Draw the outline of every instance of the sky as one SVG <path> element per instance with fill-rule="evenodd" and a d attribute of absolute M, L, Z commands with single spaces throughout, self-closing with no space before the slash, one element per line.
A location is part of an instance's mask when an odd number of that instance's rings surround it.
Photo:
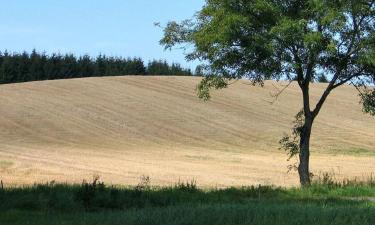
<path fill-rule="evenodd" d="M 163 47 L 158 44 L 163 35 L 162 28 L 154 26 L 155 21 L 165 25 L 170 20 L 179 21 L 190 18 L 204 6 L 204 0 L 0 0 L 0 50 L 14 52 L 31 51 L 32 49 L 49 54 L 54 53 L 72 53 L 78 55 L 88 54 L 94 56 L 102 53 L 110 56 L 141 57 L 146 63 L 153 59 L 165 59 L 169 62 L 177 62 L 186 67 L 194 68 L 199 62 L 187 62 L 184 57 L 183 50 L 164 51 Z"/>

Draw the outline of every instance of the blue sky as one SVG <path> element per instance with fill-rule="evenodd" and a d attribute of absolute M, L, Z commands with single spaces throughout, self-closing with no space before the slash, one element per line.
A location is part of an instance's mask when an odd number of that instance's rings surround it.
<path fill-rule="evenodd" d="M 143 58 L 146 62 L 152 59 L 165 59 L 171 62 L 178 62 L 185 66 L 194 67 L 198 62 L 186 62 L 182 50 L 165 51 L 158 42 L 162 36 L 162 29 L 154 26 L 154 21 L 163 24 L 170 20 L 178 21 L 192 17 L 204 5 L 204 0 L 11 0 L 0 0 L 0 50 L 19 51 L 30 51 L 34 48 L 40 51 L 66 53 L 73 53 L 78 55 L 87 54 L 95 56 L 101 53 L 114 56 L 134 56 Z"/>

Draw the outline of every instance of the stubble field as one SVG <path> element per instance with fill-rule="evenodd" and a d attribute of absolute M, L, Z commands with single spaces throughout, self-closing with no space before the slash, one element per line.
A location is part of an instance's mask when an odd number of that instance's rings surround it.
<path fill-rule="evenodd" d="M 225 90 L 214 92 L 211 101 L 204 103 L 196 97 L 195 88 L 200 78 L 184 77 L 150 77 L 128 76 L 122 77 L 90 78 L 0 85 L 0 178 L 7 185 L 19 185 L 52 181 L 78 183 L 97 174 L 108 184 L 133 185 L 139 183 L 139 176 L 150 176 L 152 185 L 170 185 L 179 180 L 196 180 L 199 186 L 210 187 L 237 186 L 257 184 L 272 184 L 284 186 L 298 185 L 298 178 L 295 172 L 287 173 L 287 166 L 295 161 L 288 162 L 285 153 L 278 149 L 278 140 L 291 129 L 294 116 L 301 108 L 300 92 L 296 84 L 292 84 L 272 105 L 272 94 L 283 87 L 281 83 L 266 82 L 265 87 L 252 86 L 246 81 L 238 81 Z M 365 177 L 375 173 L 375 118 L 362 114 L 357 91 L 349 85 L 334 91 L 317 119 L 313 129 L 311 169 L 316 174 L 323 171 L 334 172 L 337 178 Z M 315 102 L 324 89 L 325 84 L 312 84 L 312 102 Z"/>

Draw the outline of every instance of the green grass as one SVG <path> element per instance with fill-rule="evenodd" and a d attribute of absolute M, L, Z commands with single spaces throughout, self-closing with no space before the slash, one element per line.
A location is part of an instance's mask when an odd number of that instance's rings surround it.
<path fill-rule="evenodd" d="M 370 149 L 354 147 L 350 147 L 346 148 L 333 148 L 328 151 L 324 151 L 323 153 L 325 153 L 335 155 L 345 155 L 356 156 L 360 156 L 365 157 L 363 156 L 374 157 L 375 155 L 375 151 L 374 149 Z"/>
<path fill-rule="evenodd" d="M 375 196 L 375 183 L 350 183 L 340 184 L 327 182 L 315 184 L 308 188 L 251 187 L 203 190 L 197 188 L 194 182 L 188 183 L 181 183 L 172 187 L 149 187 L 147 183 L 143 183 L 136 187 L 108 187 L 98 181 L 81 185 L 48 184 L 29 187 L 11 188 L 0 190 L 0 224 L 58 225 L 77 224 L 87 225 L 138 224 L 168 225 L 177 224 L 276 224 L 375 224 L 375 203 L 368 201 L 359 201 L 348 200 L 349 197 Z"/>
<path fill-rule="evenodd" d="M 52 213 L 12 211 L 1 213 L 3 220 L 2 224 L 36 224 L 40 225 L 47 224 L 132 224 L 169 225 L 176 224 L 196 224 L 200 225 L 219 224 L 283 224 L 287 225 L 298 224 L 336 224 L 340 225 L 359 224 L 363 225 L 375 223 L 375 217 L 374 206 L 363 204 L 347 202 L 322 203 L 306 202 L 287 203 L 268 201 L 250 201 L 246 203 L 209 204 L 187 205 L 181 205 L 164 207 L 136 209 L 117 211 L 113 211 L 62 213 Z"/>

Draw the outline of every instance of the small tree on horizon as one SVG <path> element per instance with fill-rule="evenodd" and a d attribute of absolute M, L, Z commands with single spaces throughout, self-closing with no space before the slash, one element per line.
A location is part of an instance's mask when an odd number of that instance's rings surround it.
<path fill-rule="evenodd" d="M 310 185 L 310 140 L 313 124 L 327 98 L 333 90 L 347 83 L 352 85 L 358 90 L 362 100 L 364 112 L 375 115 L 375 93 L 373 85 L 375 81 L 375 0 L 206 0 L 205 6 L 192 19 L 183 21 L 179 23 L 173 21 L 168 23 L 164 30 L 164 36 L 160 42 L 167 49 L 183 44 L 192 44 L 193 50 L 185 55 L 189 61 L 197 59 L 207 63 L 213 75 L 204 77 L 197 88 L 198 96 L 207 101 L 210 97 L 210 89 L 226 88 L 229 80 L 247 78 L 255 84 L 263 85 L 264 79 L 284 79 L 297 82 L 300 88 L 303 101 L 300 121 L 301 125 L 297 130 L 299 137 L 297 148 L 293 146 L 295 152 L 299 157 L 298 171 L 301 185 L 305 186 Z M 322 73 L 328 80 L 327 87 L 315 106 L 310 103 L 310 83 L 318 79 Z"/>

